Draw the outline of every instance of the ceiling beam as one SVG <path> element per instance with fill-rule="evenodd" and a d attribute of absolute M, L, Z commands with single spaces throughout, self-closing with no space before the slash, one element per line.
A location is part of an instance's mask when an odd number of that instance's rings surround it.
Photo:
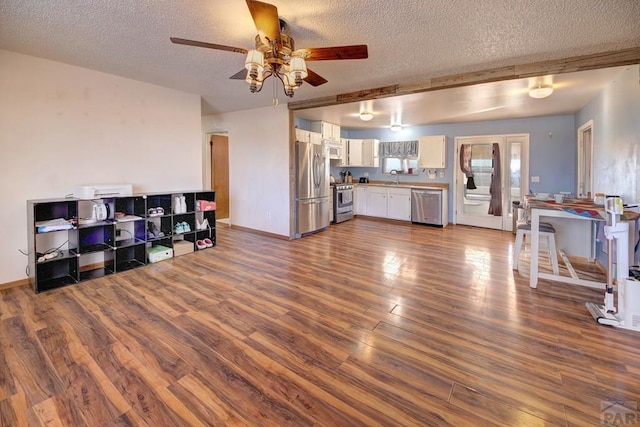
<path fill-rule="evenodd" d="M 402 95 L 412 94 L 485 83 L 549 75 L 553 75 L 628 65 L 640 63 L 640 46 L 628 49 L 590 54 L 572 57 L 490 69 L 428 79 L 417 84 L 405 85 L 400 84 L 346 93 L 320 98 L 289 103 L 287 107 L 291 110 L 296 110 L 321 107 Z"/>

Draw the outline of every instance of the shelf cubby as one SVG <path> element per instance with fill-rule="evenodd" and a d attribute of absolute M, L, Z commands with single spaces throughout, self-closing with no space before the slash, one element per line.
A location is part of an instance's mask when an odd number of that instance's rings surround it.
<path fill-rule="evenodd" d="M 146 264 L 146 250 L 145 243 L 140 243 L 135 245 L 118 248 L 116 249 L 115 266 L 116 272 L 119 272 L 128 270 L 142 266 Z"/>
<path fill-rule="evenodd" d="M 45 200 L 34 203 L 34 222 L 37 223 L 43 221 L 48 221 L 61 218 L 68 220 L 77 218 L 77 203 L 75 200 L 71 200 L 49 201 Z"/>
<path fill-rule="evenodd" d="M 151 209 L 156 209 L 160 207 L 164 213 L 157 216 L 170 216 L 172 213 L 172 205 L 171 194 L 162 193 L 164 194 L 152 194 L 146 196 L 146 207 L 147 217 L 158 217 L 156 216 L 151 216 L 149 213 Z"/>
<path fill-rule="evenodd" d="M 78 229 L 77 237 L 77 241 L 74 240 L 71 235 L 69 241 L 71 246 L 77 248 L 78 253 L 81 255 L 94 252 L 99 252 L 111 249 L 114 247 L 115 240 L 114 236 L 115 232 L 113 223 L 99 223 L 94 225 L 84 226 Z"/>
<path fill-rule="evenodd" d="M 37 284 L 37 292 L 45 291 L 66 285 L 77 283 L 79 281 L 78 270 L 78 258 L 74 255 L 54 258 L 46 261 L 37 263 L 35 267 L 36 269 L 36 277 L 40 278 Z"/>
<path fill-rule="evenodd" d="M 138 216 L 144 218 L 147 214 L 147 209 L 146 198 L 143 196 L 132 196 L 128 197 L 120 197 L 115 199 L 115 213 L 121 213 L 128 216 Z"/>
<path fill-rule="evenodd" d="M 142 219 L 122 222 L 115 221 L 115 244 L 118 248 L 137 244 L 146 241 L 147 238 L 146 233 L 146 227 L 147 223 L 145 219 L 141 218 Z"/>
<path fill-rule="evenodd" d="M 172 219 L 171 215 L 164 215 L 162 216 L 148 217 L 146 221 L 146 240 L 151 241 L 155 240 L 162 239 L 169 237 L 173 234 L 173 226 Z M 150 232 L 152 229 L 150 223 L 154 223 L 153 230 L 159 230 L 164 235 L 160 236 L 151 236 Z"/>
<path fill-rule="evenodd" d="M 80 281 L 90 279 L 101 277 L 115 272 L 115 250 L 111 248 L 107 250 L 82 253 L 79 258 Z"/>

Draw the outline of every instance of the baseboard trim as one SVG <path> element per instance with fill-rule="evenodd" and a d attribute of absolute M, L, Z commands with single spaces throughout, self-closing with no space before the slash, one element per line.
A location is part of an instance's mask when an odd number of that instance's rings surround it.
<path fill-rule="evenodd" d="M 230 224 L 229 227 L 230 228 L 241 231 L 259 235 L 269 237 L 275 238 L 283 240 L 292 240 L 287 236 L 281 235 L 260 230 Z"/>
<path fill-rule="evenodd" d="M 21 279 L 21 280 L 0 284 L 0 290 L 3 290 L 21 286 L 28 285 L 29 283 L 29 279 Z"/>

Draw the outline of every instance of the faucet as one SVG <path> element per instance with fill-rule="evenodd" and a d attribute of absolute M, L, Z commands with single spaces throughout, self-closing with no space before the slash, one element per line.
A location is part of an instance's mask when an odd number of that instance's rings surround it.
<path fill-rule="evenodd" d="M 395 176 L 395 185 L 398 185 L 399 183 L 399 178 L 401 171 L 394 169 L 393 169 L 389 171 L 390 174 Z"/>

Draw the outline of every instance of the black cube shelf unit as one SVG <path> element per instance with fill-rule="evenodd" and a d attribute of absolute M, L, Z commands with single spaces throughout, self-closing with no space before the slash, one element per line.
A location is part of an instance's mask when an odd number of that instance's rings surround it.
<path fill-rule="evenodd" d="M 147 264 L 154 247 L 172 248 L 179 243 L 181 253 L 204 249 L 203 245 L 199 248 L 197 242 L 210 239 L 210 247 L 216 244 L 215 191 L 185 191 L 179 192 L 140 194 L 129 196 L 102 198 L 90 200 L 69 198 L 33 200 L 27 201 L 29 260 L 29 280 L 36 293 L 91 279 L 132 269 Z M 105 205 L 101 215 L 93 215 L 94 205 Z"/>

